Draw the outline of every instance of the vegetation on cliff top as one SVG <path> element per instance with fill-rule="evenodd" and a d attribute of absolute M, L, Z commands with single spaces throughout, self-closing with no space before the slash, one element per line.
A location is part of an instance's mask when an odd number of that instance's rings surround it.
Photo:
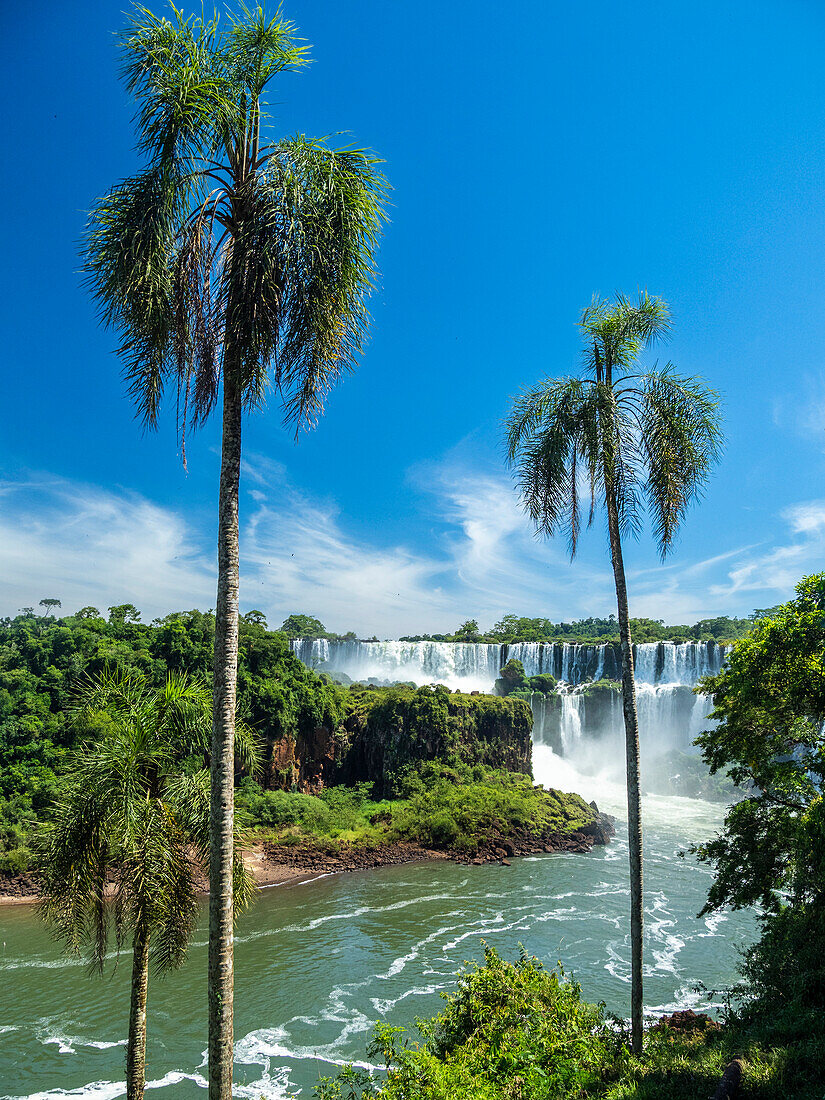
<path fill-rule="evenodd" d="M 604 618 L 593 617 L 557 623 L 542 617 L 532 618 L 507 613 L 487 632 L 480 630 L 477 620 L 467 620 L 454 633 L 406 636 L 401 641 L 419 641 L 426 640 L 460 642 L 510 643 L 523 642 L 557 642 L 599 644 L 619 641 L 618 622 L 614 614 Z M 630 620 L 634 642 L 642 643 L 663 641 L 696 642 L 706 641 L 729 642 L 744 636 L 752 627 L 755 619 L 763 613 L 758 611 L 748 618 L 741 619 L 724 616 L 702 620 L 692 625 L 670 625 L 661 620 L 638 618 Z"/>
<path fill-rule="evenodd" d="M 451 766 L 438 762 L 408 765 L 394 777 L 394 798 L 373 800 L 371 783 L 363 783 L 351 788 L 331 787 L 314 796 L 284 791 L 264 791 L 247 779 L 238 791 L 237 803 L 258 838 L 286 848 L 308 844 L 333 855 L 348 846 L 371 848 L 402 842 L 470 857 L 506 842 L 512 852 L 512 841 L 534 845 L 560 834 L 565 835 L 598 825 L 598 814 L 579 796 L 533 786 L 528 776 L 480 765 Z"/>
<path fill-rule="evenodd" d="M 411 642 L 424 641 L 484 643 L 557 642 L 600 644 L 619 641 L 618 622 L 614 614 L 604 618 L 592 617 L 557 623 L 543 617 L 533 618 L 506 613 L 490 630 L 483 631 L 476 620 L 467 620 L 451 633 L 404 635 L 398 640 Z M 630 619 L 633 640 L 640 643 L 664 641 L 729 643 L 745 636 L 759 619 L 769 612 L 757 609 L 747 619 L 723 616 L 701 620 L 692 625 L 668 625 L 664 621 L 647 618 Z M 291 638 L 299 638 L 353 641 L 358 637 L 353 630 L 341 635 L 328 631 L 322 622 L 314 616 L 296 613 L 286 619 L 280 629 Z M 374 637 L 360 640 L 378 641 Z"/>
<path fill-rule="evenodd" d="M 525 699 L 506 699 L 488 695 L 471 695 L 451 691 L 442 685 L 435 686 L 378 688 L 356 684 L 345 694 L 344 719 L 346 754 L 342 761 L 340 779 L 351 783 L 360 777 L 372 780 L 379 796 L 397 797 L 406 771 L 422 762 L 437 760 L 452 766 L 483 765 L 531 775 L 531 710 Z"/>

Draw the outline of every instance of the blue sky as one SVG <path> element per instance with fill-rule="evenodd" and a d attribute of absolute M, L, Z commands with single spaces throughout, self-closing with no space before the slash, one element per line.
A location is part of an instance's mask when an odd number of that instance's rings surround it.
<path fill-rule="evenodd" d="M 563 618 L 610 612 L 613 600 L 604 532 L 594 527 L 571 565 L 562 543 L 536 543 L 519 511 L 502 459 L 499 426 L 512 394 L 544 375 L 566 374 L 578 367 L 576 317 L 591 296 L 646 287 L 671 302 L 676 333 L 658 356 L 708 380 L 724 397 L 728 449 L 702 504 L 691 512 L 675 553 L 662 567 L 648 538 L 627 547 L 632 612 L 682 622 L 717 613 L 743 613 L 788 597 L 796 580 L 825 562 L 825 202 L 824 5 L 813 0 L 575 5 L 527 0 L 508 6 L 483 0 L 409 5 L 378 0 L 289 0 L 285 10 L 313 46 L 314 65 L 301 74 L 284 76 L 273 92 L 276 131 L 325 135 L 345 130 L 384 156 L 394 204 L 381 253 L 372 338 L 358 370 L 335 391 L 318 430 L 295 444 L 274 407 L 247 422 L 242 500 L 242 604 L 264 610 L 273 624 L 295 609 L 319 614 L 329 628 L 382 636 L 449 629 L 471 616 L 488 625 L 506 611 Z M 155 435 L 142 436 L 123 391 L 112 335 L 100 329 L 78 272 L 77 245 L 93 198 L 136 168 L 129 104 L 118 80 L 114 31 L 123 26 L 123 0 L 46 1 L 37 8 L 7 4 L 0 15 L 4 125 L 2 309 L 4 414 L 0 446 L 0 614 L 54 595 L 67 609 L 132 601 L 150 618 L 174 609 L 213 606 L 218 437 L 215 424 L 188 442 L 188 475 L 177 457 L 173 407 Z"/>

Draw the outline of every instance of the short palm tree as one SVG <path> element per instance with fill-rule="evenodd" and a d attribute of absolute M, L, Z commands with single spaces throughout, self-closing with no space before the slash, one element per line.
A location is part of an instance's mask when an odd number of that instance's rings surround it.
<path fill-rule="evenodd" d="M 77 701 L 80 715 L 101 712 L 103 733 L 76 752 L 66 783 L 41 842 L 41 912 L 54 932 L 76 956 L 85 952 L 93 969 L 102 972 L 110 942 L 119 950 L 130 937 L 133 955 L 126 1080 L 128 1100 L 140 1100 L 144 1095 L 147 998 L 150 960 L 158 973 L 180 966 L 197 919 L 197 882 L 208 866 L 209 832 L 209 772 L 202 767 L 211 732 L 211 693 L 199 680 L 172 674 L 161 688 L 150 689 L 140 675 L 106 672 L 84 684 Z M 255 887 L 236 849 L 234 859 L 235 905 L 243 908 Z M 242 736 L 247 764 L 251 763 L 249 739 Z"/>
<path fill-rule="evenodd" d="M 632 984 L 631 999 L 632 1046 L 641 1051 L 643 1003 L 642 970 L 643 901 L 642 896 L 642 835 L 638 722 L 632 645 L 622 544 L 623 536 L 640 532 L 643 509 L 646 503 L 661 555 L 665 557 L 690 503 L 697 497 L 722 448 L 717 395 L 695 378 L 677 378 L 671 365 L 641 373 L 637 362 L 643 349 L 668 333 L 670 322 L 667 304 L 645 292 L 635 303 L 620 295 L 614 300 L 596 299 L 583 312 L 579 323 L 584 345 L 585 366 L 580 376 L 547 380 L 516 397 L 506 424 L 509 462 L 514 466 L 523 503 L 540 535 L 567 534 L 571 556 L 575 556 L 582 524 L 582 491 L 589 525 L 598 505 L 606 512 L 621 639 L 630 859 Z"/>
<path fill-rule="evenodd" d="M 239 538 L 238 519 L 242 413 L 262 406 L 270 384 L 289 424 L 297 430 L 315 424 L 331 386 L 358 359 L 368 323 L 366 300 L 375 276 L 374 256 L 384 216 L 386 186 L 374 156 L 354 148 L 336 149 L 302 136 L 267 141 L 263 93 L 277 73 L 298 68 L 309 60 L 291 22 L 243 7 L 219 26 L 218 19 L 185 19 L 175 8 L 167 20 L 139 7 L 122 40 L 125 83 L 137 102 L 138 149 L 146 156 L 146 168 L 114 187 L 94 208 L 85 248 L 86 268 L 104 320 L 120 329 L 127 382 L 145 425 L 155 427 L 164 389 L 171 382 L 176 390 L 182 452 L 188 424 L 201 425 L 222 402 L 222 452 L 218 515 L 218 556 L 212 753 L 212 848 L 210 872 L 209 1047 L 210 1100 L 230 1100 L 233 1040 L 232 936 L 233 745 L 238 647 Z"/>

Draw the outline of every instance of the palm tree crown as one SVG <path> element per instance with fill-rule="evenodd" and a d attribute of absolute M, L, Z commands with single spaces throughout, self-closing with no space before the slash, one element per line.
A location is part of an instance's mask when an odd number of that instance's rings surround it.
<path fill-rule="evenodd" d="M 592 523 L 597 505 L 605 503 L 608 489 L 614 493 L 622 535 L 639 533 L 644 505 L 649 511 L 660 554 L 667 555 L 689 504 L 696 499 L 722 447 L 717 395 L 696 378 L 677 378 L 671 365 L 640 372 L 637 363 L 642 350 L 670 332 L 670 316 L 665 302 L 644 292 L 634 304 L 620 295 L 614 302 L 597 298 L 583 311 L 579 325 L 584 344 L 584 368 L 579 376 L 545 381 L 517 396 L 506 424 L 509 461 L 515 466 L 523 503 L 537 530 L 544 535 L 566 534 L 572 557 L 576 552 L 582 524 L 582 491 L 584 487 L 588 526 Z"/>
<path fill-rule="evenodd" d="M 275 74 L 307 64 L 307 47 L 297 41 L 294 25 L 278 15 L 268 20 L 260 8 L 227 21 L 186 19 L 174 9 L 171 21 L 140 8 L 122 39 L 124 79 L 137 104 L 138 147 L 148 166 L 112 189 L 94 208 L 85 246 L 86 269 L 104 321 L 118 327 L 129 388 L 145 425 L 155 427 L 166 382 L 175 382 L 182 443 L 187 422 L 201 424 L 215 407 L 222 375 L 232 373 L 249 408 L 263 402 L 269 377 L 282 401 L 285 417 L 295 428 L 312 425 L 333 382 L 357 357 L 368 324 L 366 301 L 375 273 L 373 254 L 384 216 L 386 185 L 373 155 L 354 148 L 331 150 L 324 142 L 297 137 L 266 143 L 262 129 L 266 116 L 262 93 Z"/>
<path fill-rule="evenodd" d="M 68 780 L 42 842 L 42 912 L 55 933 L 75 955 L 85 951 L 92 967 L 102 970 L 111 941 L 119 949 L 128 933 L 140 928 L 152 936 L 151 957 L 158 972 L 179 966 L 198 915 L 197 897 L 200 877 L 208 864 L 209 822 L 209 774 L 203 765 L 211 730 L 211 693 L 198 679 L 171 673 L 162 688 L 151 689 L 139 674 L 107 671 L 84 683 L 78 697 L 76 718 L 81 723 L 90 713 L 103 715 L 103 735 L 82 745 L 70 762 Z M 253 884 L 239 856 L 236 861 L 236 901 L 241 909 L 250 899 Z M 247 767 L 254 762 L 254 747 L 243 728 L 239 740 Z"/>

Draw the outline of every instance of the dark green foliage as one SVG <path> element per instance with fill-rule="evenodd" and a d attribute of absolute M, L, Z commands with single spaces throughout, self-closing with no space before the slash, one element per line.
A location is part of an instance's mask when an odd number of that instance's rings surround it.
<path fill-rule="evenodd" d="M 546 673 L 539 673 L 529 678 L 529 686 L 531 691 L 544 694 L 553 694 L 556 690 L 557 686 L 557 682 L 554 677 Z"/>
<path fill-rule="evenodd" d="M 552 675 L 545 673 L 540 673 L 530 677 L 526 675 L 522 662 L 511 657 L 502 668 L 499 676 L 496 680 L 494 688 L 496 695 L 504 697 L 511 696 L 519 697 L 529 700 L 531 694 L 536 693 L 551 695 L 556 691 L 557 682 Z"/>
<path fill-rule="evenodd" d="M 475 622 L 476 632 L 472 637 L 459 637 L 459 631 L 452 635 L 430 634 L 402 637 L 401 641 L 476 641 L 490 643 L 538 642 L 563 642 L 597 644 L 619 640 L 618 622 L 614 614 L 605 618 L 591 617 L 557 624 L 543 617 L 533 618 L 507 614 L 485 633 L 479 633 Z M 730 642 L 745 636 L 752 628 L 757 618 L 766 612 L 756 612 L 748 618 L 743 619 L 724 616 L 703 620 L 691 625 L 667 625 L 664 621 L 646 618 L 630 619 L 632 639 L 637 643 L 668 641 L 684 642 L 705 641 Z"/>
<path fill-rule="evenodd" d="M 314 797 L 296 792 L 262 791 L 252 780 L 245 780 L 238 789 L 236 802 L 248 824 L 262 830 L 264 836 L 276 843 L 318 845 L 334 852 L 340 844 L 372 847 L 401 841 L 432 849 L 449 851 L 468 856 L 512 836 L 536 840 L 549 834 L 570 833 L 596 821 L 595 813 L 580 796 L 534 787 L 528 776 L 478 765 L 447 765 L 438 761 L 406 767 L 395 779 L 395 793 L 392 799 L 377 800 L 372 797 L 373 785 L 365 782 L 352 787 L 331 787 Z"/>
<path fill-rule="evenodd" d="M 473 643 L 482 641 L 482 639 L 477 620 L 466 620 L 456 631 L 453 635 L 449 636 L 449 640 L 461 642 L 469 642 Z"/>
<path fill-rule="evenodd" d="M 379 1096 L 387 1100 L 506 1100 L 539 1100 L 563 1100 L 602 1094 L 606 1083 L 619 1077 L 628 1062 L 620 1033 L 607 1022 L 603 1006 L 583 1002 L 579 985 L 560 970 L 547 971 L 524 951 L 516 964 L 505 962 L 488 946 L 482 967 L 469 963 L 461 973 L 456 991 L 446 996 L 447 1005 L 441 1014 L 430 1020 L 417 1022 L 424 1042 L 411 1044 L 403 1029 L 377 1026 L 369 1052 L 371 1057 L 379 1056 L 388 1069 L 386 1082 L 378 1088 L 364 1075 L 359 1078 L 351 1072 L 336 1080 L 323 1081 L 315 1094 L 321 1100 L 347 1097 L 351 1084 L 359 1089 L 352 1095 Z"/>
<path fill-rule="evenodd" d="M 816 1046 L 819 1066 L 825 1065 L 825 1032 L 821 1011 L 825 996 L 825 813 L 825 603 L 825 573 L 806 578 L 798 585 L 796 599 L 759 617 L 750 636 L 736 644 L 723 671 L 701 685 L 712 695 L 717 725 L 698 738 L 707 765 L 746 789 L 747 796 L 729 808 L 721 834 L 698 850 L 700 858 L 712 864 L 716 873 L 704 911 L 757 904 L 764 910 L 761 920 L 762 939 L 745 953 L 742 1016 L 779 1041 L 799 1041 L 809 1051 Z"/>
<path fill-rule="evenodd" d="M 495 681 L 495 691 L 497 695 L 506 696 L 512 692 L 521 689 L 526 689 L 528 682 L 522 662 L 511 657 L 501 669 L 499 678 Z"/>
<path fill-rule="evenodd" d="M 381 814 L 388 804 L 372 801 L 369 796 L 373 784 L 363 783 L 351 788 L 335 787 L 324 790 L 317 796 L 296 792 L 264 791 L 251 780 L 245 780 L 236 793 L 236 806 L 250 825 L 269 831 L 274 839 L 292 841 L 296 839 L 326 840 L 342 838 L 347 841 L 371 841 L 379 838 L 372 824 L 373 818 Z"/>
<path fill-rule="evenodd" d="M 450 765 L 477 764 L 530 773 L 532 715 L 525 701 L 452 693 L 442 686 L 375 688 L 353 685 L 346 698 L 345 726 L 349 733 L 349 749 L 341 779 L 349 782 L 360 778 L 373 780 L 378 795 L 397 796 L 399 779 L 407 768 L 420 762 L 437 760 Z"/>
<path fill-rule="evenodd" d="M 325 627 L 320 620 L 312 616 L 298 613 L 294 613 L 286 618 L 279 629 L 290 638 L 326 638 L 328 635 Z"/>
<path fill-rule="evenodd" d="M 756 623 L 752 634 L 735 645 L 721 674 L 705 679 L 701 688 L 712 696 L 717 726 L 701 735 L 697 741 L 712 772 L 727 772 L 736 784 L 752 789 L 751 796 L 731 806 L 722 836 L 699 851 L 715 867 L 717 876 L 710 893 L 708 907 L 759 905 L 774 913 L 788 900 L 800 904 L 825 905 L 824 829 L 822 789 L 825 769 L 825 573 L 805 579 L 797 588 L 797 598 Z"/>
<path fill-rule="evenodd" d="M 547 791 L 534 787 L 529 777 L 512 772 L 481 767 L 448 767 L 431 763 L 407 774 L 401 788 L 407 803 L 393 808 L 392 830 L 398 837 L 439 849 L 455 849 L 470 853 L 501 836 L 519 835 L 536 839 L 552 832 L 571 832 L 593 821 L 595 814 L 579 795 Z"/>
<path fill-rule="evenodd" d="M 30 866 L 29 835 L 36 822 L 45 819 L 60 788 L 68 751 L 76 745 L 77 733 L 66 720 L 82 674 L 139 672 L 152 687 L 162 686 L 169 672 L 183 672 L 209 680 L 211 672 L 215 617 L 197 611 L 174 613 L 150 625 L 141 623 L 139 613 L 131 604 L 111 608 L 107 622 L 92 607 L 62 619 L 26 614 L 0 621 L 0 871 L 19 872 Z M 342 692 L 326 684 L 292 655 L 284 635 L 265 630 L 258 622 L 240 620 L 239 704 L 241 712 L 269 749 L 285 735 L 311 731 L 322 724 L 334 729 L 343 711 Z"/>

